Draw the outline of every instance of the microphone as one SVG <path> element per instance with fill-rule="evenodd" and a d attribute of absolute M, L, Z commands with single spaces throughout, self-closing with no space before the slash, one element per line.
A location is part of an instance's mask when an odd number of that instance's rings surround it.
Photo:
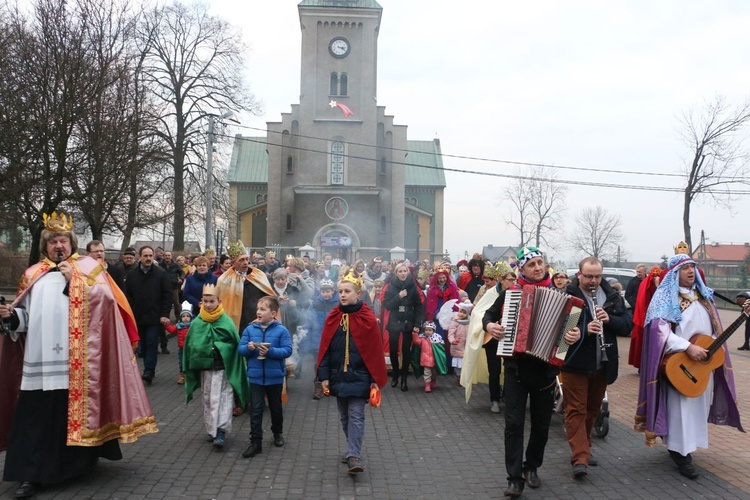
<path fill-rule="evenodd" d="M 56 254 L 56 255 L 58 259 L 58 264 L 64 260 L 63 257 L 63 253 L 62 251 L 58 251 Z"/>

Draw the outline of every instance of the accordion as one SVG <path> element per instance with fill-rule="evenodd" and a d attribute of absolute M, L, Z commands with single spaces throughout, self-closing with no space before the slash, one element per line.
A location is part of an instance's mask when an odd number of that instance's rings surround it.
<path fill-rule="evenodd" d="M 520 289 L 510 289 L 506 291 L 501 321 L 501 325 L 505 328 L 505 335 L 498 343 L 497 355 L 505 357 L 522 354 L 528 354 L 556 366 L 562 366 L 566 357 L 569 345 L 564 341 L 564 333 L 576 327 L 585 303 L 579 298 L 547 288 L 527 285 Z"/>

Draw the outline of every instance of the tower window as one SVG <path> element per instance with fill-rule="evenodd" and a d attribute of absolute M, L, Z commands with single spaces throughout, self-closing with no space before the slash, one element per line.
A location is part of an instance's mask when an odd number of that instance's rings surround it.
<path fill-rule="evenodd" d="M 291 214 L 287 214 L 286 217 L 286 229 L 287 231 L 291 231 L 292 229 L 292 218 Z"/>
<path fill-rule="evenodd" d="M 338 74 L 336 73 L 331 73 L 330 78 L 330 95 L 338 95 L 339 81 Z"/>
<path fill-rule="evenodd" d="M 348 75 L 344 73 L 340 75 L 334 72 L 330 76 L 330 96 L 348 96 Z"/>
<path fill-rule="evenodd" d="M 332 185 L 344 185 L 344 164 L 345 146 L 343 142 L 339 141 L 335 141 L 331 143 L 331 162 L 330 181 Z"/>
<path fill-rule="evenodd" d="M 339 95 L 343 96 L 347 96 L 348 94 L 348 78 L 347 74 L 341 74 L 339 82 Z"/>
<path fill-rule="evenodd" d="M 384 156 L 380 158 L 380 173 L 384 175 L 387 173 L 387 161 L 385 156 Z"/>
<path fill-rule="evenodd" d="M 292 156 L 289 156 L 287 159 L 287 166 L 286 168 L 287 174 L 292 174 L 293 172 L 293 160 Z"/>

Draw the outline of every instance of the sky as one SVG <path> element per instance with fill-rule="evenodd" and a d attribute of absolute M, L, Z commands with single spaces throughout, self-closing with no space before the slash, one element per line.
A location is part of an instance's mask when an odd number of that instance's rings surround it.
<path fill-rule="evenodd" d="M 680 118 L 689 110 L 699 110 L 720 94 L 735 106 L 745 102 L 750 88 L 750 36 L 750 3 L 741 1 L 558 1 L 512 2 L 508 1 L 378 0 L 383 9 L 378 50 L 378 101 L 399 125 L 407 125 L 409 140 L 440 139 L 443 154 L 611 171 L 591 172 L 552 168 L 560 181 L 586 181 L 635 186 L 683 187 L 684 179 L 677 177 L 623 174 L 615 171 L 679 174 L 691 152 L 681 138 Z M 242 116 L 242 126 L 265 128 L 266 121 L 276 121 L 299 100 L 300 70 L 300 26 L 296 0 L 211 0 L 210 10 L 241 28 L 247 47 L 247 83 L 265 111 L 262 116 Z M 682 193 L 569 185 L 561 226 L 546 248 L 552 258 L 575 262 L 578 257 L 563 241 L 576 231 L 575 218 L 582 210 L 600 205 L 622 218 L 622 251 L 629 261 L 657 261 L 682 239 Z M 444 245 L 454 260 L 488 245 L 517 245 L 519 237 L 507 221 L 511 216 L 511 203 L 503 197 L 509 179 L 446 172 Z M 742 215 L 750 211 L 750 195 L 735 198 L 728 208 L 706 198 L 693 204 L 691 221 L 694 246 L 698 244 L 702 228 L 708 241 L 743 243 L 750 240 Z M 444 157 L 445 168 L 515 174 L 517 165 Z M 262 135 L 259 131 L 236 127 L 231 133 Z"/>

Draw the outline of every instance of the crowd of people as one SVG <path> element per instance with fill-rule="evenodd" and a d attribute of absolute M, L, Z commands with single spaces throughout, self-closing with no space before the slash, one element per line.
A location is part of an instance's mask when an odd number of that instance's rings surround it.
<path fill-rule="evenodd" d="M 556 379 L 563 381 L 565 428 L 571 452 L 571 476 L 580 480 L 598 463 L 592 455 L 590 435 L 607 387 L 617 379 L 619 358 L 616 337 L 634 334 L 642 382 L 635 428 L 646 433 L 648 445 L 662 436 L 681 475 L 697 478 L 690 453 L 708 445 L 706 422 L 740 427 L 730 360 L 711 376 L 710 387 L 700 398 L 687 398 L 665 382 L 658 369 L 664 353 L 685 353 L 691 360 L 705 360 L 708 350 L 689 341 L 695 332 L 721 333 L 711 293 L 688 254 L 675 254 L 655 285 L 639 265 L 637 281 L 625 291 L 603 278 L 603 263 L 593 256 L 582 260 L 574 277 L 550 269 L 540 248 L 523 247 L 512 262 L 489 262 L 479 254 L 459 263 L 381 259 L 346 261 L 324 252 L 320 260 L 290 255 L 281 261 L 274 252 L 253 253 L 236 241 L 219 257 L 210 249 L 200 256 L 177 255 L 147 246 L 126 249 L 116 263 L 106 263 L 102 242 L 89 241 L 85 256 L 78 254 L 76 237 L 66 219 L 57 217 L 46 226 L 42 239 L 43 261 L 27 270 L 14 305 L 0 305 L 0 313 L 7 331 L 0 345 L 0 399 L 14 403 L 0 411 L 0 448 L 8 447 L 3 480 L 19 481 L 17 498 L 32 496 L 41 484 L 60 482 L 89 471 L 98 458 L 120 459 L 118 444 L 158 431 L 143 388 L 156 380 L 159 352 L 169 354 L 167 334 L 177 336 L 179 374 L 176 383 L 183 386 L 187 403 L 201 389 L 206 441 L 223 450 L 232 428 L 232 419 L 246 411 L 250 414 L 251 434 L 242 456 L 248 459 L 263 452 L 262 417 L 268 402 L 274 446 L 284 447 L 283 403 L 286 399 L 286 380 L 297 375 L 310 357 L 315 364 L 312 399 L 335 396 L 348 448 L 341 459 L 352 475 L 365 470 L 361 459 L 366 404 L 379 404 L 379 392 L 389 381 L 394 390 L 409 391 L 409 372 L 420 376 L 424 393 L 432 393 L 440 382 L 462 385 L 467 401 L 476 382 L 489 384 L 489 412 L 503 414 L 507 497 L 519 497 L 526 486 L 538 489 L 553 408 Z M 516 327 L 508 319 L 518 292 L 533 295 L 540 287 L 558 290 L 581 308 L 580 319 L 557 334 L 569 353 L 559 364 L 524 351 L 503 358 L 498 354 Z M 119 395 L 101 398 L 100 375 L 111 372 L 123 377 Z M 99 414 L 86 420 L 83 432 L 71 407 Z M 125 415 L 116 404 L 117 397 L 133 401 Z M 531 428 L 524 448 L 524 428 L 528 408 Z M 80 401 L 79 387 L 86 387 L 89 401 Z M 130 348 L 142 359 L 140 370 Z M 50 421 L 49 430 L 35 422 Z M 108 362 L 91 364 L 100 357 Z"/>

